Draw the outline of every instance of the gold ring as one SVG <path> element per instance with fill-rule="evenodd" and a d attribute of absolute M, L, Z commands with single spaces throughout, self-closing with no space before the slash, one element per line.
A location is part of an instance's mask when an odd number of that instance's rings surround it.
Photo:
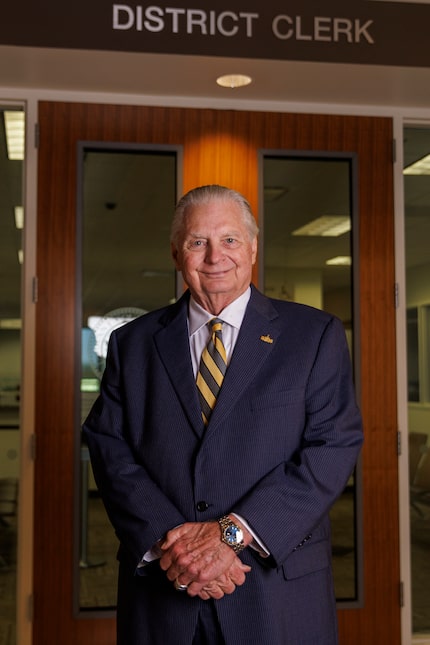
<path fill-rule="evenodd" d="M 182 592 L 187 590 L 188 589 L 188 585 L 180 584 L 178 580 L 179 579 L 175 579 L 174 584 L 175 589 Z"/>

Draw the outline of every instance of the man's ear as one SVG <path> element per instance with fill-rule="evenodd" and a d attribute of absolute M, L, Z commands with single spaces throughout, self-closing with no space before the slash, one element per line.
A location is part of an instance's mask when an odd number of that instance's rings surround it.
<path fill-rule="evenodd" d="M 181 267 L 180 264 L 178 260 L 178 250 L 174 243 L 172 241 L 171 246 L 171 255 L 175 265 L 175 267 L 177 271 L 181 271 Z"/>
<path fill-rule="evenodd" d="M 254 237 L 251 247 L 252 249 L 252 265 L 254 265 L 256 261 L 258 246 L 258 242 L 257 237 Z"/>

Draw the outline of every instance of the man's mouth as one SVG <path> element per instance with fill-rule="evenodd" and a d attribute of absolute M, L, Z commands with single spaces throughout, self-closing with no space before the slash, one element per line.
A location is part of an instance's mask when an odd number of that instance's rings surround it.
<path fill-rule="evenodd" d="M 216 278 L 223 277 L 227 274 L 227 270 L 222 270 L 224 271 L 212 272 L 213 273 L 204 272 L 204 276 L 213 279 L 211 278 Z"/>

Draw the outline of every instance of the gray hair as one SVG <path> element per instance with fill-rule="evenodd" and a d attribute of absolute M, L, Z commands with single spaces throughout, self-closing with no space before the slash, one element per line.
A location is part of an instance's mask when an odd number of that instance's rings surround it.
<path fill-rule="evenodd" d="M 172 222 L 171 228 L 170 241 L 177 246 L 184 226 L 184 221 L 188 210 L 196 206 L 206 204 L 214 200 L 225 201 L 232 201 L 238 205 L 242 214 L 244 222 L 248 230 L 250 239 L 254 239 L 258 234 L 258 227 L 249 203 L 241 193 L 227 187 L 214 184 L 197 187 L 191 190 L 184 195 L 177 203 Z"/>

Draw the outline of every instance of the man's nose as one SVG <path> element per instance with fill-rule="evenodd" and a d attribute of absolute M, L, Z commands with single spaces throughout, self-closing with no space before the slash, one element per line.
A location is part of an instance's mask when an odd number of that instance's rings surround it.
<path fill-rule="evenodd" d="M 214 263 L 218 262 L 221 258 L 223 254 L 223 250 L 220 244 L 212 243 L 208 243 L 206 250 L 206 258 L 205 258 L 207 262 Z"/>

